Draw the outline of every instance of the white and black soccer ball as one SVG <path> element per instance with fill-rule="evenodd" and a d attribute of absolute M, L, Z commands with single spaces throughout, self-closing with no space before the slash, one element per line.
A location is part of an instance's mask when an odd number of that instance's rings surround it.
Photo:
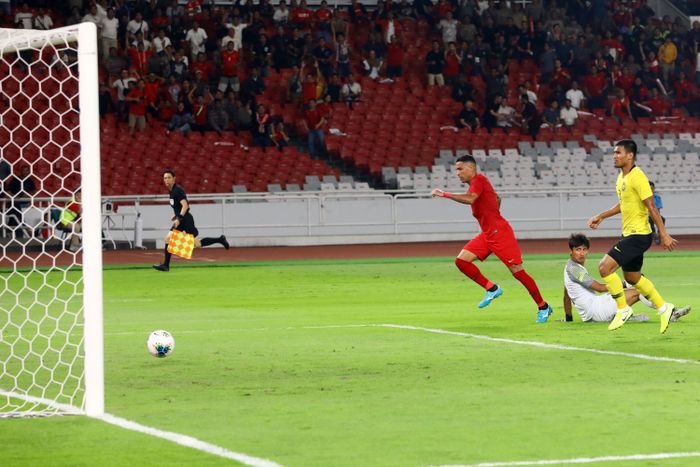
<path fill-rule="evenodd" d="M 152 356 L 159 358 L 164 358 L 172 354 L 175 344 L 173 336 L 168 332 L 164 330 L 156 330 L 151 333 L 147 341 L 147 347 Z"/>

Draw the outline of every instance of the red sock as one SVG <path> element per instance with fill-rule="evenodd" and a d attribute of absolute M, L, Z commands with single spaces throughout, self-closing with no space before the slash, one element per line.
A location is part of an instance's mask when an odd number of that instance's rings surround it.
<path fill-rule="evenodd" d="M 523 284 L 526 288 L 536 303 L 538 307 L 544 306 L 545 302 L 542 297 L 538 288 L 533 278 L 527 274 L 525 270 L 520 270 L 512 275 Z"/>
<path fill-rule="evenodd" d="M 470 262 L 463 260 L 459 258 L 456 258 L 455 263 L 459 270 L 479 285 L 486 289 L 490 289 L 494 284 L 485 277 L 475 265 Z"/>

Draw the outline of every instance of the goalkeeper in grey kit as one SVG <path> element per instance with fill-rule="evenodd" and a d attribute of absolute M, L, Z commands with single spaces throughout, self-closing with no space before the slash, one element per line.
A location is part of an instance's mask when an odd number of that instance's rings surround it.
<path fill-rule="evenodd" d="M 185 193 L 181 186 L 176 183 L 175 178 L 175 173 L 172 169 L 168 169 L 163 172 L 163 180 L 165 185 L 169 191 L 170 198 L 169 202 L 173 209 L 172 226 L 170 230 L 178 230 L 195 236 L 195 247 L 205 247 L 214 244 L 221 244 L 225 249 L 229 250 L 229 244 L 224 235 L 217 237 L 209 237 L 201 239 L 197 238 L 199 233 L 192 215 L 189 208 L 189 204 Z M 170 231 L 165 239 L 164 263 L 152 265 L 154 269 L 165 272 L 169 271 L 172 254 L 167 251 L 171 233 Z"/>

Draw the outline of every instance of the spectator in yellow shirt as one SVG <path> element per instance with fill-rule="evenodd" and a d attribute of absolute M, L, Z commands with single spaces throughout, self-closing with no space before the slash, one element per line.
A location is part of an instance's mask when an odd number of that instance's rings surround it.
<path fill-rule="evenodd" d="M 664 44 L 661 45 L 658 52 L 658 57 L 665 84 L 668 84 L 670 76 L 674 74 L 675 66 L 675 62 L 677 58 L 677 48 L 670 38 L 666 37 Z"/>

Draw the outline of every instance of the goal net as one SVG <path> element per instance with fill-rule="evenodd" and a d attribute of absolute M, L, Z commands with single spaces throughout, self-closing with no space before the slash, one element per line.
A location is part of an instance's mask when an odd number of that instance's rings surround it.
<path fill-rule="evenodd" d="M 79 25 L 47 31 L 0 29 L 0 211 L 1 215 L 0 234 L 0 418 L 74 413 L 96 415 L 103 413 L 102 286 L 97 43 L 95 26 L 89 22 Z"/>

